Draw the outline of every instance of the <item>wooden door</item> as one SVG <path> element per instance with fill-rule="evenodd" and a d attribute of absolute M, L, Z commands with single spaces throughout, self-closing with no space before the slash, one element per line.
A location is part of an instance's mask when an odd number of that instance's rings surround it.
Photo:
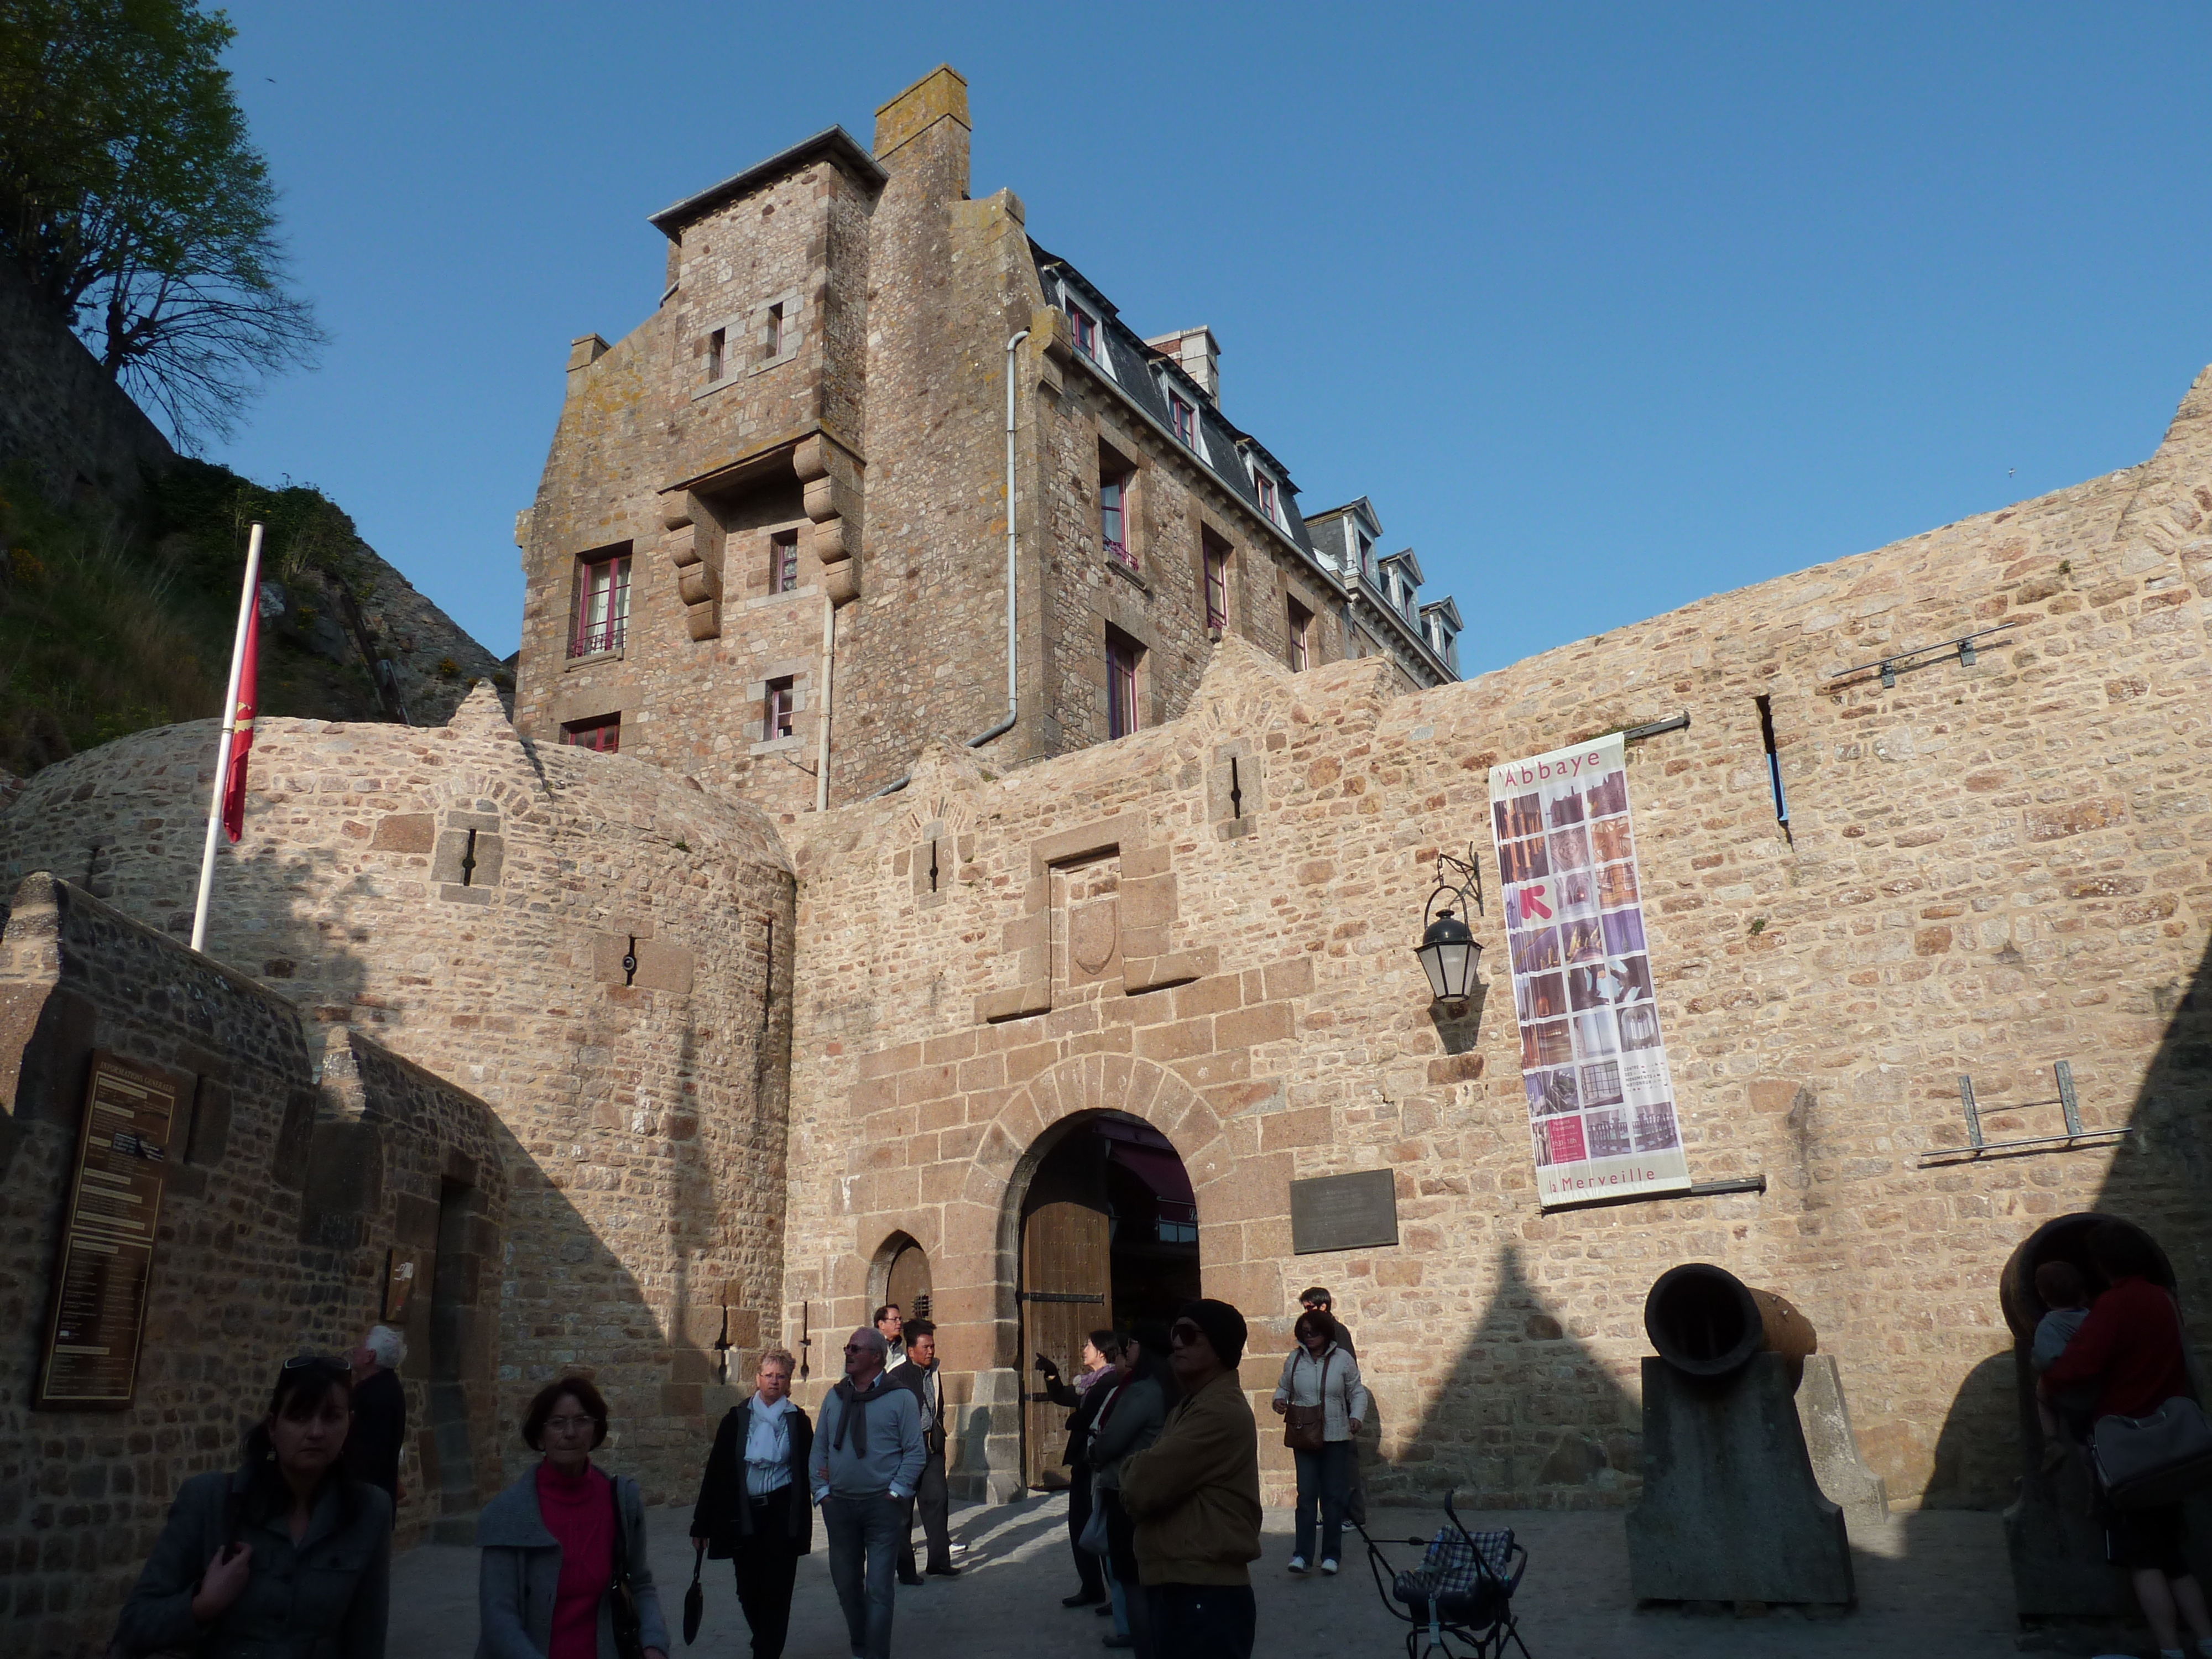
<path fill-rule="evenodd" d="M 1058 1489 L 1067 1486 L 1065 1451 L 1067 1408 L 1050 1402 L 1042 1391 L 1042 1377 L 1034 1366 L 1039 1352 L 1054 1361 L 1065 1380 L 1080 1374 L 1080 1354 L 1088 1332 L 1112 1324 L 1109 1217 L 1101 1205 L 1060 1200 L 1036 1206 L 1024 1219 L 1021 1267 L 1022 1350 L 1020 1362 L 1024 1381 L 1025 1481 L 1033 1489 Z"/>

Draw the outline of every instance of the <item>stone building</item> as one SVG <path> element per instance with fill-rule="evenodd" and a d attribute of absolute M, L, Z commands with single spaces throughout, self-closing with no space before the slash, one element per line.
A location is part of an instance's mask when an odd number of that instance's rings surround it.
<path fill-rule="evenodd" d="M 256 744 L 245 842 L 224 859 L 209 958 L 179 951 L 210 772 L 209 726 L 139 734 L 39 773 L 0 812 L 0 1185 L 15 1329 L 47 1292 L 76 1074 L 95 1042 L 197 1077 L 235 1048 L 223 1181 L 258 1219 L 226 1243 L 181 1198 L 155 1306 L 243 1308 L 273 1284 L 301 1308 L 230 1359 L 195 1351 L 191 1443 L 153 1426 L 185 1371 L 151 1373 L 132 1419 L 29 1412 L 22 1340 L 0 1380 L 0 1524 L 42 1577 L 0 1581 L 46 1652 L 90 1651 L 103 1632 L 77 1585 L 120 1583 L 177 1474 L 216 1464 L 275 1351 L 335 1341 L 374 1315 L 380 1251 L 435 1235 L 447 1183 L 478 1171 L 454 1255 L 479 1263 L 467 1356 L 416 1310 L 410 1536 L 465 1509 L 525 1456 L 513 1431 L 531 1391 L 574 1365 L 608 1389 L 617 1461 L 666 1498 L 687 1491 L 723 1385 L 770 1340 L 799 1347 L 817 1397 L 842 1334 L 894 1294 L 939 1321 L 963 1489 L 998 1496 L 1056 1479 L 1057 1417 L 1025 1396 L 1030 1360 L 1202 1287 L 1252 1316 L 1245 1386 L 1265 1397 L 1304 1285 L 1331 1286 L 1377 1401 L 1364 1453 L 1375 1492 L 1549 1507 L 1632 1502 L 1640 1478 L 1641 1301 L 1666 1266 L 1710 1260 L 1796 1302 L 1837 1363 L 1867 1460 L 1905 1505 L 2002 1506 L 2025 1467 L 2014 1351 L 1997 1283 L 2008 1255 L 2051 1220 L 2101 1210 L 2132 1218 L 2164 1245 L 2200 1352 L 2212 1262 L 2199 1192 L 2212 1056 L 2212 761 L 2206 602 L 2212 582 L 2212 370 L 2143 465 L 1455 681 L 1448 617 L 1364 502 L 1266 527 L 1253 479 L 1288 477 L 1217 416 L 1212 332 L 1125 338 L 1102 297 L 1028 240 L 1011 197 L 967 203 L 957 80 L 942 72 L 888 106 L 873 157 L 832 133 L 670 212 L 678 295 L 621 347 L 583 350 L 528 543 L 532 610 L 513 724 L 486 687 L 440 732 L 272 721 Z M 1646 944 L 1692 1179 L 1710 1189 L 1561 1208 L 1540 1204 L 1488 793 L 1492 765 L 1625 731 Z M 755 684 L 811 672 L 830 611 L 838 650 L 831 806 L 790 781 L 814 745 L 750 753 Z M 1472 854 L 1486 881 L 1472 915 L 1485 982 L 1463 1012 L 1433 1002 L 1413 956 L 1439 854 Z M 1003 625 L 1003 428 L 983 420 L 1018 328 L 1017 379 L 1018 721 L 981 753 L 963 742 L 1006 712 L 970 641 Z M 1392 1200 L 1395 1240 L 1302 1254 L 1292 1225 L 1295 1182 L 1366 1174 Z M 638 562 L 623 652 L 567 656 L 573 579 L 623 544 Z M 1153 663 L 1133 731 L 1098 726 L 1109 627 Z M 384 1121 L 385 1187 L 316 1186 L 315 1147 L 346 1145 Z M 762 343 L 744 391 L 668 379 L 714 332 Z M 1130 569 L 1090 542 L 1109 455 L 1123 460 Z M 788 531 L 810 594 L 732 596 Z M 930 370 L 842 445 L 895 350 Z M 1231 546 L 1223 637 L 1196 620 L 1212 535 Z M 1152 425 L 1146 387 L 1192 404 L 1198 445 Z M 1281 623 L 1303 592 L 1322 642 L 1294 669 Z M 57 1048 L 56 988 L 76 985 L 97 1012 Z M 2057 1063 L 2068 1061 L 2083 1133 L 2052 1135 Z M 1958 1081 L 1971 1076 L 1985 1139 L 2038 1144 L 1976 1154 Z M 615 713 L 618 753 L 561 740 Z M 1286 1457 L 1267 1437 L 1267 1492 L 1287 1495 Z"/>
<path fill-rule="evenodd" d="M 1217 341 L 1204 327 L 1144 339 L 1072 264 L 1035 243 L 1012 191 L 969 200 L 966 82 L 942 67 L 879 110 L 872 155 L 833 128 L 652 216 L 668 242 L 667 286 L 651 317 L 614 346 L 590 335 L 573 345 L 565 404 L 536 503 L 517 520 L 527 586 L 515 721 L 526 737 L 621 750 L 787 812 L 859 799 L 897 780 L 927 737 L 987 743 L 1001 769 L 1172 720 L 1187 708 L 1214 639 L 1237 634 L 1295 666 L 1389 654 L 1411 687 L 1450 679 L 1448 603 L 1433 619 L 1355 549 L 1324 547 L 1298 515 L 1288 468 L 1222 412 Z"/>

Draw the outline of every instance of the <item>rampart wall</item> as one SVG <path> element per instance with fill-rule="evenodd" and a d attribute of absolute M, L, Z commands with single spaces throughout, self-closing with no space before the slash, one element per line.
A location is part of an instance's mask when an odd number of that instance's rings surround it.
<path fill-rule="evenodd" d="M 518 740 L 489 688 L 480 687 L 445 728 L 270 720 L 258 728 L 243 841 L 221 854 L 207 951 L 283 996 L 318 1027 L 352 1030 L 482 1097 L 498 1116 L 508 1188 L 499 1262 L 497 1454 L 511 1469 L 523 1460 L 519 1414 L 537 1386 L 569 1367 L 595 1375 L 617 1413 L 616 1456 L 659 1495 L 687 1490 L 709 1420 L 714 1342 L 753 1349 L 779 1301 L 793 883 L 781 850 L 759 813 L 637 762 Z M 0 817 L 0 878 L 85 873 L 106 902 L 176 937 L 187 933 L 212 766 L 213 726 L 206 721 L 135 735 L 37 774 Z"/>
<path fill-rule="evenodd" d="M 399 1541 L 414 1542 L 447 1504 L 471 1508 L 495 1477 L 493 1302 L 507 1182 L 497 1123 L 483 1103 L 387 1053 L 356 1030 L 319 1025 L 291 1002 L 50 876 L 17 884 L 0 939 L 0 1617 L 9 1620 L 9 1651 L 41 1656 L 97 1654 L 185 1477 L 236 1464 L 243 1432 L 264 1409 L 282 1360 L 298 1351 L 342 1352 L 380 1314 L 388 1250 L 412 1246 L 422 1256 L 422 1291 L 394 1322 L 410 1340 L 404 1380 L 416 1434 L 403 1459 Z M 93 1051 L 100 1050 L 167 1078 L 177 1097 L 136 1392 L 126 1411 L 32 1410 Z"/>
<path fill-rule="evenodd" d="M 1665 1266 L 1710 1259 L 1796 1300 L 1838 1359 L 1866 1454 L 1899 1498 L 1990 1505 L 2008 1497 L 2017 1413 L 1996 1277 L 2009 1250 L 2045 1218 L 2102 1205 L 2142 1220 L 2174 1256 L 2200 1346 L 2212 1288 L 2198 1175 L 2206 1166 L 2212 760 L 2203 597 L 2212 566 L 2212 376 L 2203 377 L 2145 465 L 1560 648 L 1466 684 L 1392 696 L 1387 664 L 1346 662 L 1295 677 L 1232 639 L 1177 722 L 994 779 L 958 750 L 932 750 L 902 794 L 802 819 L 787 830 L 801 886 L 785 1327 L 843 1329 L 866 1315 L 872 1258 L 900 1232 L 927 1248 L 946 1358 L 969 1413 L 958 1465 L 972 1483 L 1003 1484 L 1018 1467 L 1018 1211 L 1025 1174 L 1057 1124 L 1087 1110 L 1135 1112 L 1173 1140 L 1197 1188 L 1205 1285 L 1258 1316 L 1246 1383 L 1270 1389 L 1302 1285 L 1330 1284 L 1378 1397 L 1380 1491 L 1457 1486 L 1494 1505 L 1616 1503 L 1637 1481 L 1641 1297 Z M 1488 767 L 1680 712 L 1690 726 L 1630 745 L 1650 955 L 1693 1179 L 1764 1176 L 1763 1194 L 1539 1210 L 1488 826 Z M 1436 854 L 1475 844 L 1488 880 L 1486 997 L 1462 1021 L 1433 1011 L 1413 953 Z M 1294 1257 L 1287 1218 L 1292 1178 L 1366 1168 L 1394 1170 L 1402 1242 L 1393 1249 Z M 2088 1127 L 2133 1130 L 2111 1145 L 1923 1168 L 1925 1155 L 1964 1141 L 1956 1078 L 1972 1073 L 1991 1139 L 2049 1130 L 2050 1066 L 2070 1060 Z M 1977 655 L 1838 678 L 1852 665 L 2003 623 Z M 1791 822 L 1777 822 L 1756 699 L 1770 700 Z"/>

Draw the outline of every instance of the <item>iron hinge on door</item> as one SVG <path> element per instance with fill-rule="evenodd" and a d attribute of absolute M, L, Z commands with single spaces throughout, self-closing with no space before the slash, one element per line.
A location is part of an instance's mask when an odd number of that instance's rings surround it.
<path fill-rule="evenodd" d="M 1035 1291 L 1017 1290 L 1017 1302 L 1103 1304 L 1105 1299 L 1103 1293 L 1077 1293 Z"/>

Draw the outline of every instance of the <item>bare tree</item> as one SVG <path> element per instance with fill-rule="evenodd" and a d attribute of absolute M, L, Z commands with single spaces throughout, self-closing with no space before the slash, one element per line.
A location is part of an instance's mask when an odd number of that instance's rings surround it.
<path fill-rule="evenodd" d="M 276 226 L 276 193 L 218 58 L 235 33 L 222 13 L 202 14 L 190 0 L 0 0 L 0 246 L 58 314 L 64 318 L 119 382 L 162 421 L 182 447 L 232 433 L 264 375 L 311 362 L 323 337 L 306 302 L 289 292 Z"/>

